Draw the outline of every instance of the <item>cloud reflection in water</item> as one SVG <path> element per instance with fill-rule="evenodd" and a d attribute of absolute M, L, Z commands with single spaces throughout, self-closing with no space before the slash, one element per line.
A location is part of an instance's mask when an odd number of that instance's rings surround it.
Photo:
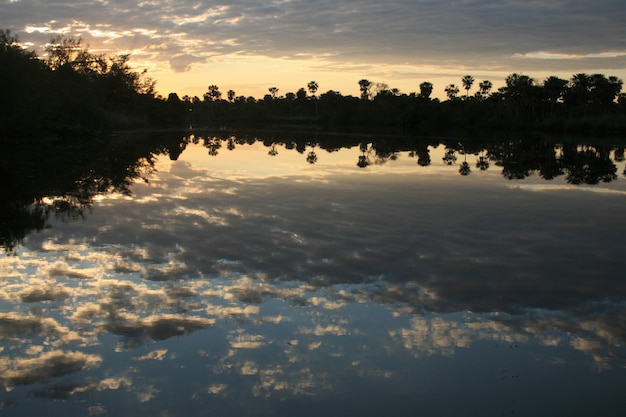
<path fill-rule="evenodd" d="M 35 396 L 71 398 L 87 391 L 96 402 L 102 390 L 118 390 L 141 402 L 161 404 L 184 393 L 185 400 L 250 398 L 287 400 L 299 396 L 326 396 L 351 390 L 344 382 L 400 385 L 426 360 L 443 360 L 489 347 L 529 346 L 541 353 L 559 348 L 582 352 L 598 372 L 623 368 L 626 313 L 623 302 L 626 284 L 615 272 L 623 270 L 623 240 L 618 225 L 624 203 L 622 195 L 601 195 L 602 205 L 584 193 L 552 191 L 534 193 L 479 179 L 422 178 L 403 172 L 381 176 L 339 171 L 319 180 L 302 182 L 303 174 L 228 179 L 226 174 L 195 168 L 183 155 L 178 162 L 161 161 L 154 179 L 134 186 L 135 199 L 103 198 L 83 223 L 60 223 L 28 238 L 18 256 L 0 259 L 0 302 L 5 313 L 0 314 L 0 383 L 8 390 L 32 384 Z M 166 369 L 179 386 L 166 390 L 172 384 L 155 375 L 155 369 Z M 92 404 L 94 412 L 114 413 L 113 407 Z"/>

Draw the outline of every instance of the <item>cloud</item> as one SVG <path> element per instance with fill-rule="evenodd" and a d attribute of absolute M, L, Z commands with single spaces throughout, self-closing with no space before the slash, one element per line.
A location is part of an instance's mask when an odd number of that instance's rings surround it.
<path fill-rule="evenodd" d="M 184 335 L 199 330 L 213 326 L 216 320 L 207 318 L 183 316 L 172 314 L 156 314 L 145 318 L 141 318 L 128 314 L 114 314 L 109 317 L 104 325 L 106 331 L 116 335 L 124 337 L 123 345 L 129 347 L 136 346 L 148 340 L 158 341 Z"/>
<path fill-rule="evenodd" d="M 516 54 L 512 57 L 517 58 L 539 59 L 556 60 L 577 60 L 593 58 L 620 58 L 626 56 L 626 51 L 609 51 L 584 54 L 574 54 L 558 53 L 542 51 L 537 51 L 533 52 L 529 52 L 521 54 Z"/>
<path fill-rule="evenodd" d="M 32 314 L 22 314 L 15 312 L 8 312 L 6 313 L 0 313 L 0 340 L 8 340 L 20 343 L 29 343 L 32 338 L 39 337 L 45 337 L 52 346 L 76 342 L 87 343 L 89 340 L 88 335 L 82 335 L 67 327 L 60 325 L 55 319 L 48 317 L 42 317 Z"/>
<path fill-rule="evenodd" d="M 55 301 L 59 301 L 67 298 L 70 296 L 69 292 L 63 289 L 59 288 L 47 287 L 41 288 L 28 288 L 23 291 L 19 294 L 20 299 L 24 302 L 36 302 Z"/>
<path fill-rule="evenodd" d="M 181 54 L 173 56 L 169 61 L 170 66 L 174 72 L 186 72 L 190 70 L 193 63 L 205 61 L 203 58 L 199 58 L 191 54 Z"/>
<path fill-rule="evenodd" d="M 306 367 L 299 367 L 294 369 L 290 367 L 284 367 L 280 365 L 271 365 L 259 370 L 259 380 L 252 389 L 254 396 L 258 397 L 269 398 L 276 395 L 287 396 L 308 396 L 325 389 L 331 390 L 330 384 L 326 380 L 326 373 L 316 372 L 310 368 Z"/>
<path fill-rule="evenodd" d="M 348 0 L 338 2 L 329 0 L 268 2 L 241 0 L 235 2 L 213 1 L 168 1 L 135 3 L 119 2 L 41 2 L 34 8 L 27 2 L 4 2 L 0 7 L 5 24 L 29 40 L 45 42 L 45 37 L 58 33 L 83 36 L 96 49 L 115 51 L 134 51 L 144 60 L 167 62 L 174 72 L 189 71 L 193 63 L 205 61 L 210 56 L 245 55 L 275 58 L 322 57 L 330 63 L 434 65 L 479 68 L 516 65 L 510 57 L 532 56 L 537 51 L 548 51 L 555 56 L 578 56 L 612 57 L 611 52 L 625 50 L 623 23 L 626 19 L 626 8 L 620 0 L 585 2 L 568 0 L 550 1 L 520 1 L 472 0 L 445 2 L 429 0 L 405 2 L 384 2 Z M 623 63 L 625 58 L 621 54 L 616 57 Z"/>
<path fill-rule="evenodd" d="M 216 384 L 212 385 L 207 388 L 207 392 L 210 394 L 218 396 L 219 395 L 223 395 L 228 388 L 228 384 Z"/>
<path fill-rule="evenodd" d="M 39 389 L 32 390 L 32 395 L 36 398 L 45 398 L 51 400 L 64 400 L 69 399 L 72 395 L 81 394 L 89 394 L 93 392 L 96 387 L 94 384 L 89 383 L 85 384 L 62 382 L 58 383 L 47 385 Z"/>
<path fill-rule="evenodd" d="M 48 273 L 49 277 L 54 279 L 61 278 L 84 280 L 94 279 L 95 277 L 96 270 L 83 269 L 79 270 L 73 269 L 69 267 L 64 261 L 59 261 L 49 266 Z"/>
<path fill-rule="evenodd" d="M 349 334 L 348 329 L 344 326 L 333 324 L 328 324 L 324 326 L 317 324 L 314 328 L 310 329 L 301 329 L 298 331 L 302 334 L 312 334 L 316 336 L 321 337 L 327 335 L 340 336 L 344 336 Z"/>
<path fill-rule="evenodd" d="M 162 361 L 168 351 L 167 349 L 160 349 L 148 353 L 138 358 L 137 359 L 141 361 L 144 360 L 155 360 Z"/>
<path fill-rule="evenodd" d="M 258 349 L 268 344 L 263 335 L 255 335 L 247 334 L 240 332 L 230 335 L 229 338 L 230 344 L 233 349 Z"/>
<path fill-rule="evenodd" d="M 259 371 L 257 366 L 254 362 L 250 361 L 246 361 L 241 367 L 241 375 L 256 375 Z"/>
<path fill-rule="evenodd" d="M 479 332 L 474 329 L 466 327 L 464 323 L 460 323 L 452 320 L 448 321 L 439 317 L 429 318 L 416 317 L 411 318 L 411 327 L 391 331 L 390 336 L 400 341 L 405 349 L 409 350 L 417 357 L 423 357 L 435 355 L 442 356 L 453 356 L 458 348 L 468 348 L 478 340 L 486 336 L 484 333 Z"/>
<path fill-rule="evenodd" d="M 31 384 L 37 382 L 43 382 L 51 378 L 66 375 L 80 371 L 86 368 L 92 368 L 100 365 L 102 360 L 100 356 L 76 351 L 68 351 L 56 350 L 43 353 L 39 356 L 35 358 L 25 358 L 3 359 L 0 365 L 0 384 L 9 389 L 15 386 Z"/>
<path fill-rule="evenodd" d="M 100 381 L 97 385 L 97 391 L 112 390 L 117 390 L 121 387 L 125 386 L 128 387 L 132 386 L 132 382 L 129 377 L 112 377 L 106 378 Z"/>

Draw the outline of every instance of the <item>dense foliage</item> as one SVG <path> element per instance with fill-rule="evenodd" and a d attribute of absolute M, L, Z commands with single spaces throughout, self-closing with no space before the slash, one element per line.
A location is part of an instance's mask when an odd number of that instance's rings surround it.
<path fill-rule="evenodd" d="M 202 98 L 184 96 L 183 100 L 190 112 L 190 124 L 197 126 L 220 123 L 248 121 L 282 123 L 312 123 L 329 128 L 369 129 L 373 127 L 398 128 L 408 131 L 429 133 L 451 129 L 475 130 L 529 127 L 553 131 L 576 131 L 585 130 L 621 132 L 626 131 L 626 95 L 621 92 L 623 81 L 614 76 L 580 73 L 567 80 L 552 76 L 540 83 L 527 75 L 511 74 L 506 78 L 504 87 L 492 92 L 492 82 L 488 80 L 480 82 L 475 92 L 470 95 L 475 79 L 468 75 L 461 79 L 465 94 L 459 95 L 460 88 L 453 84 L 446 87 L 447 100 L 431 99 L 433 84 L 427 81 L 419 85 L 420 92 L 404 94 L 383 84 L 377 84 L 365 79 L 358 81 L 361 97 L 346 96 L 332 90 L 317 96 L 318 85 L 314 80 L 307 85 L 308 89 L 302 88 L 296 92 L 277 97 L 278 87 L 269 87 L 269 94 L 259 101 L 252 97 L 237 96 L 231 89 L 224 100 L 218 87 L 212 84 Z"/>
<path fill-rule="evenodd" d="M 108 57 L 91 53 L 76 39 L 59 37 L 52 39 L 46 49 L 46 59 L 39 58 L 34 52 L 22 48 L 17 37 L 11 35 L 10 31 L 0 30 L 0 138 L 29 137 L 47 135 L 69 135 L 113 129 L 166 124 L 178 125 L 182 123 L 180 109 L 177 113 L 166 100 L 155 97 L 153 81 L 145 77 L 145 73 L 137 73 L 130 68 L 128 55 Z"/>
<path fill-rule="evenodd" d="M 467 131 L 530 128 L 560 132 L 565 131 L 626 132 L 626 94 L 622 93 L 622 79 L 601 74 L 575 74 L 568 81 L 552 75 L 540 83 L 529 76 L 515 73 L 506 78 L 504 87 L 492 92 L 493 84 L 489 79 L 478 82 L 470 75 L 464 76 L 459 86 L 452 84 L 445 88 L 447 100 L 432 99 L 433 83 L 421 82 L 419 92 L 403 93 L 396 89 L 364 79 L 358 81 L 360 97 L 346 96 L 333 90 L 317 95 L 319 84 L 313 80 L 296 92 L 278 96 L 278 87 L 268 87 L 268 94 L 261 99 L 236 95 L 235 91 L 229 90 L 223 97 L 218 85 L 210 85 L 202 98 L 185 96 L 181 100 L 176 93 L 170 93 L 166 99 L 155 95 L 155 82 L 130 68 L 128 55 L 108 57 L 91 53 L 76 39 L 59 37 L 52 39 L 46 49 L 46 59 L 38 58 L 34 52 L 24 49 L 9 31 L 0 31 L 0 138 L 81 134 L 114 129 L 144 127 L 208 127 L 249 124 L 308 124 L 335 130 L 365 131 L 379 127 L 429 134 L 461 129 Z"/>

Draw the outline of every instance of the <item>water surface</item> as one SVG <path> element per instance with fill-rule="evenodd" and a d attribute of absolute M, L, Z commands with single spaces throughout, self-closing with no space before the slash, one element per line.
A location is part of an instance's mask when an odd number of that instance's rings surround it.
<path fill-rule="evenodd" d="M 489 147 L 420 141 L 416 148 L 382 146 L 363 140 L 343 146 L 323 146 L 314 140 L 297 144 L 285 140 L 228 138 L 184 134 L 178 147 L 157 147 L 122 175 L 128 186 L 125 192 L 74 193 L 70 199 L 51 192 L 40 204 L 56 208 L 47 214 L 45 228 L 31 228 L 0 260 L 0 407 L 5 415 L 85 416 L 326 415 L 489 416 L 518 415 L 618 416 L 625 409 L 626 265 L 623 215 L 626 204 L 623 147 L 549 143 L 547 159 L 536 153 L 537 145 L 493 144 Z M 82 175 L 81 190 L 103 177 Z"/>

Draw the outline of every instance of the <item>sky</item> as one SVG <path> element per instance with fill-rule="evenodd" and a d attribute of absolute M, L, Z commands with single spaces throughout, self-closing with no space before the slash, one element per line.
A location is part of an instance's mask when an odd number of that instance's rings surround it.
<path fill-rule="evenodd" d="M 296 91 L 314 80 L 319 84 L 318 94 L 331 90 L 347 95 L 359 95 L 358 81 L 364 78 L 376 83 L 383 83 L 404 93 L 419 91 L 419 83 L 428 81 L 434 84 L 433 96 L 444 98 L 444 87 L 451 83 L 461 85 L 461 76 L 472 75 L 476 80 L 474 91 L 481 80 L 490 80 L 496 88 L 503 85 L 507 75 L 516 72 L 528 75 L 540 82 L 552 74 L 568 79 L 575 73 L 599 73 L 626 78 L 626 0 L 413 0 L 391 1 L 350 0 L 139 0 L 93 0 L 87 1 L 51 0 L 0 0 L 0 28 L 9 29 L 28 47 L 42 55 L 44 45 L 55 35 L 78 37 L 94 52 L 110 55 L 129 53 L 131 65 L 138 70 L 147 69 L 159 93 L 165 96 L 170 93 L 202 97 L 209 85 L 217 85 L 224 94 L 231 89 L 239 95 L 261 98 L 272 87 L 278 87 L 278 96 Z"/>

